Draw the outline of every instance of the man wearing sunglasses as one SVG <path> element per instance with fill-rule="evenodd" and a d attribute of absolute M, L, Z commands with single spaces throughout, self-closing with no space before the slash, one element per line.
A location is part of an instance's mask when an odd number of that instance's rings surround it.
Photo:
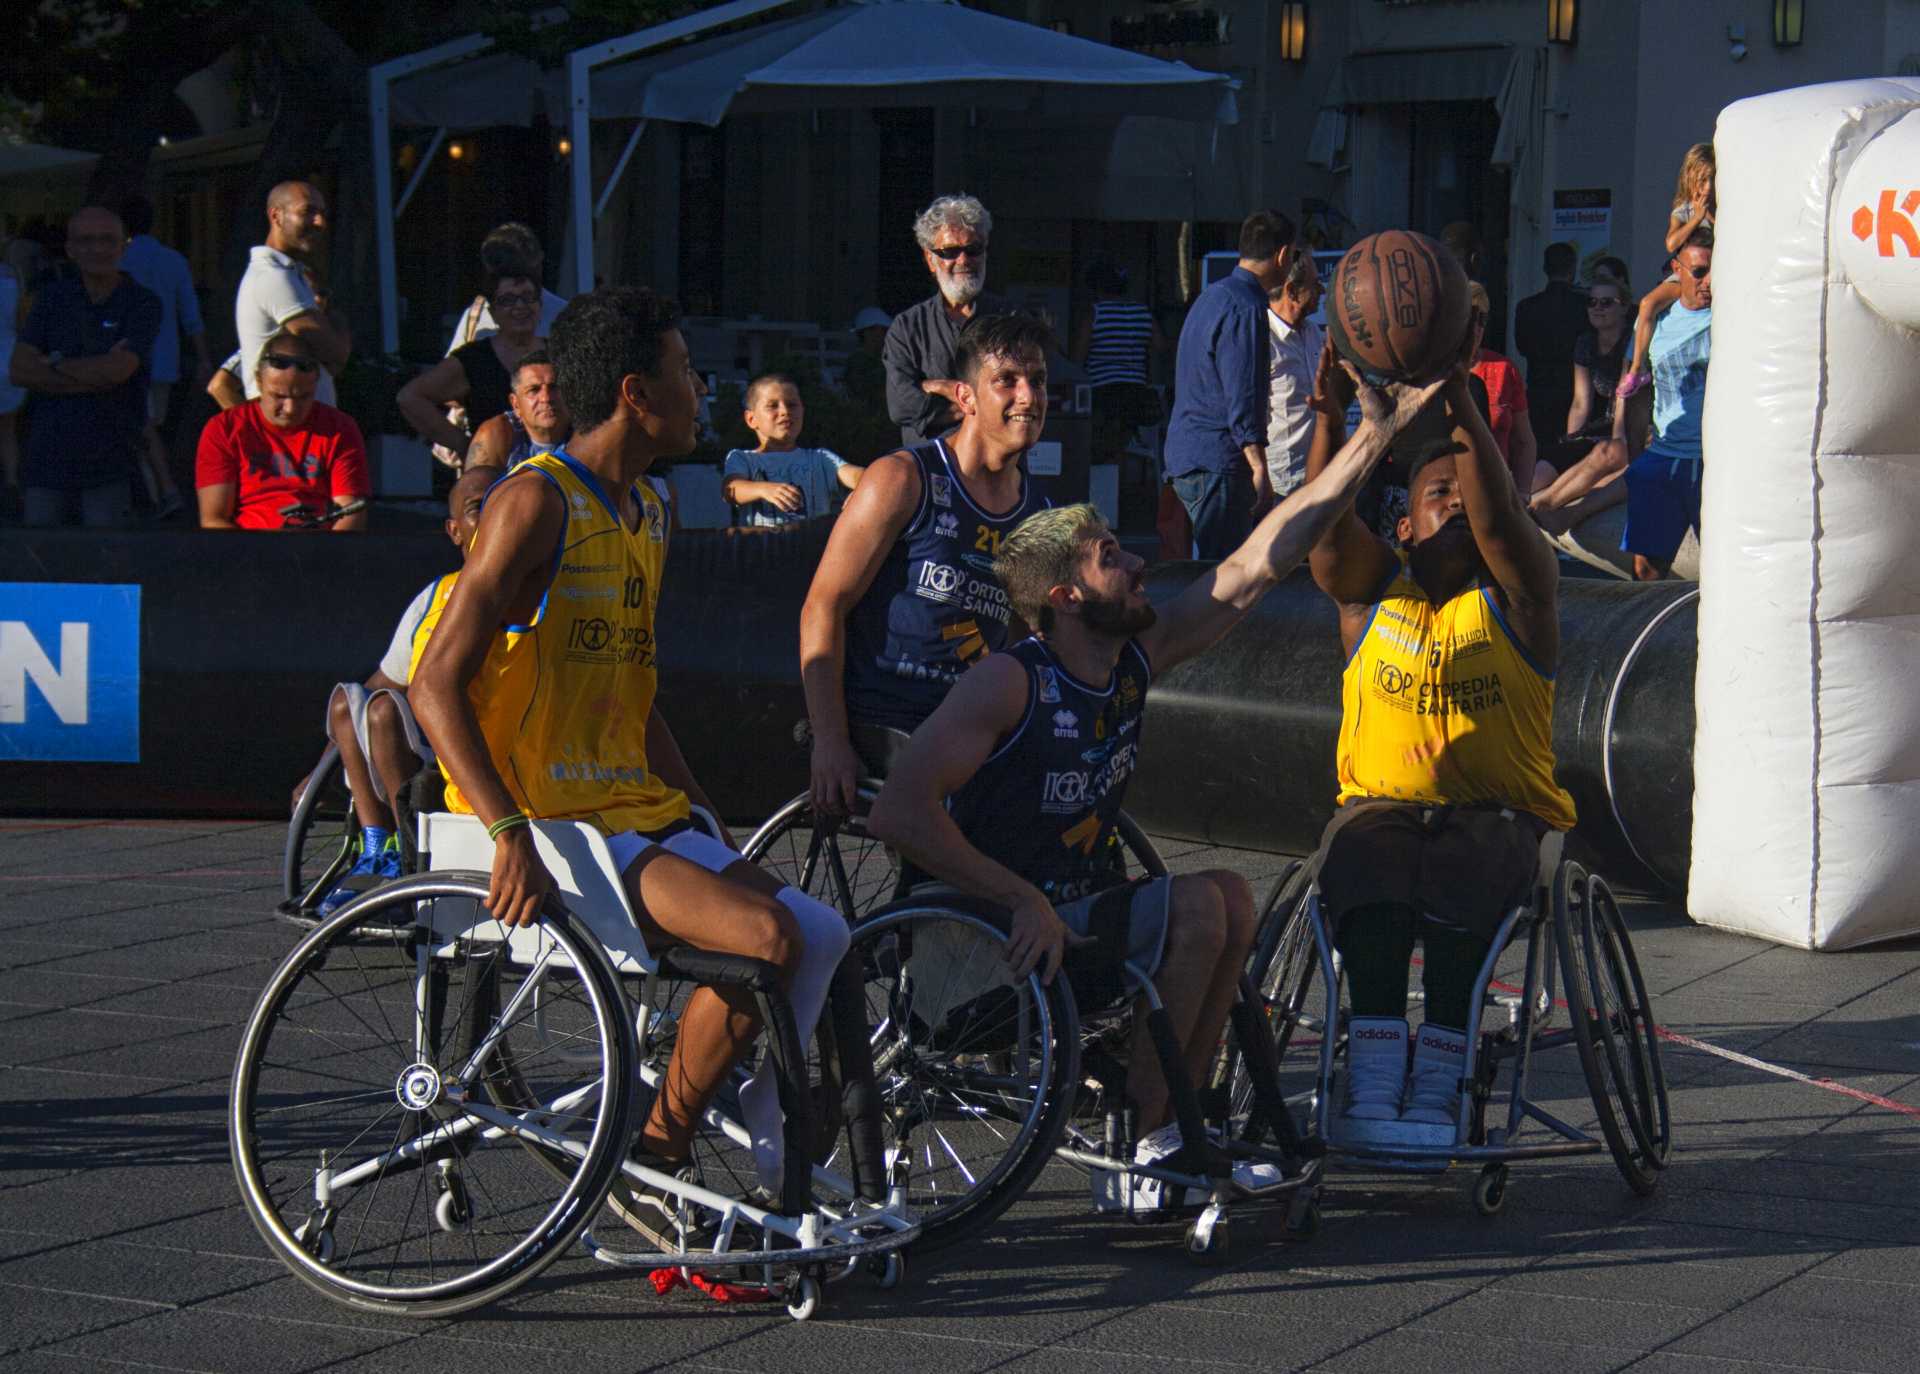
<path fill-rule="evenodd" d="M 1682 295 L 1656 326 L 1650 350 L 1655 388 L 1652 442 L 1627 469 L 1627 523 L 1621 539 L 1621 549 L 1633 556 L 1635 577 L 1643 581 L 1665 578 L 1689 529 L 1700 531 L 1703 441 L 1702 422 L 1710 350 L 1712 229 L 1704 226 L 1685 242 L 1673 262 Z"/>
<path fill-rule="evenodd" d="M 202 431 L 196 458 L 196 484 L 202 529 L 282 530 L 309 526 L 332 508 L 346 506 L 370 495 L 364 441 L 354 419 L 315 397 L 323 371 L 303 335 L 283 331 L 266 340 L 253 375 L 256 398 L 215 415 Z M 330 520 L 326 527 L 339 531 L 358 531 L 367 526 L 364 510 Z"/>
<path fill-rule="evenodd" d="M 960 420 L 954 360 L 958 332 L 977 314 L 1002 314 L 1005 304 L 985 291 L 988 246 L 993 217 L 978 199 L 967 194 L 938 197 L 917 217 L 913 231 L 937 290 L 930 298 L 901 312 L 890 324 L 883 349 L 889 417 L 900 426 L 903 446 L 911 449 L 951 430 Z"/>

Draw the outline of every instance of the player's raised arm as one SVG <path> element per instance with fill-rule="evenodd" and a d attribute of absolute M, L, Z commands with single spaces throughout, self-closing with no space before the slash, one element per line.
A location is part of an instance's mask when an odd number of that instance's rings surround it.
<path fill-rule="evenodd" d="M 1138 635 L 1158 674 L 1206 648 L 1227 631 L 1265 593 L 1300 562 L 1342 514 L 1352 519 L 1352 500 L 1402 428 L 1438 393 L 1445 382 L 1434 382 L 1422 387 L 1394 384 L 1382 390 L 1368 389 L 1363 397 L 1364 422 L 1317 471 L 1310 463 L 1308 480 L 1265 516 L 1245 542 L 1212 570 L 1203 574 L 1164 608 L 1154 626 Z"/>
<path fill-rule="evenodd" d="M 1462 502 L 1485 568 L 1507 598 L 1509 615 L 1516 632 L 1538 661 L 1550 668 L 1557 662 L 1559 634 L 1557 609 L 1558 559 L 1526 507 L 1493 437 L 1469 393 L 1465 362 L 1447 378 L 1445 396 L 1454 428 L 1455 466 Z"/>

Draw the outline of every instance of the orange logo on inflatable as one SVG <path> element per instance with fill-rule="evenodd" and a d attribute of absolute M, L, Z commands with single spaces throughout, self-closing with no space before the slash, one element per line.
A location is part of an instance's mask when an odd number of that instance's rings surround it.
<path fill-rule="evenodd" d="M 1863 204 L 1853 213 L 1851 226 L 1854 235 L 1863 242 L 1877 237 L 1876 247 L 1877 255 L 1882 258 L 1894 258 L 1896 241 L 1905 247 L 1907 257 L 1920 257 L 1920 234 L 1913 217 L 1916 211 L 1920 211 L 1920 190 L 1908 192 L 1896 211 L 1895 202 L 1896 191 L 1883 189 L 1879 194 L 1877 213 Z"/>

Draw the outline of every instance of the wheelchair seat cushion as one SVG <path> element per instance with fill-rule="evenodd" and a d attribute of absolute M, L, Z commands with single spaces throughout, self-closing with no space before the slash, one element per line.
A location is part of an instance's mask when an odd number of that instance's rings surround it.
<path fill-rule="evenodd" d="M 1355 908 L 1384 903 L 1407 905 L 1484 939 L 1493 939 L 1505 915 L 1526 897 L 1537 868 L 1545 822 L 1527 812 L 1481 806 L 1442 806 L 1385 799 L 1362 799 L 1342 805 L 1322 835 L 1318 876 L 1323 910 L 1332 925 Z"/>

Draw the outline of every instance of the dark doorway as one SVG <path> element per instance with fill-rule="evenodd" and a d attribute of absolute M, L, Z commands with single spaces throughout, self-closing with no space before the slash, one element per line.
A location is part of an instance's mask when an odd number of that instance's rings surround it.
<path fill-rule="evenodd" d="M 1510 172 L 1489 165 L 1499 128 L 1499 115 L 1492 101 L 1456 101 L 1408 105 L 1410 149 L 1410 216 L 1413 227 L 1438 238 L 1449 224 L 1470 224 L 1478 241 L 1479 261 L 1469 274 L 1487 286 L 1492 307 L 1485 343 L 1498 351 L 1505 348 L 1506 293 L 1510 192 Z"/>
<path fill-rule="evenodd" d="M 878 110 L 872 114 L 879 131 L 877 225 L 878 261 L 876 279 L 878 300 L 892 314 L 926 297 L 932 289 L 927 270 L 912 238 L 912 222 L 934 197 L 933 170 L 935 147 L 934 111 L 929 108 Z"/>

